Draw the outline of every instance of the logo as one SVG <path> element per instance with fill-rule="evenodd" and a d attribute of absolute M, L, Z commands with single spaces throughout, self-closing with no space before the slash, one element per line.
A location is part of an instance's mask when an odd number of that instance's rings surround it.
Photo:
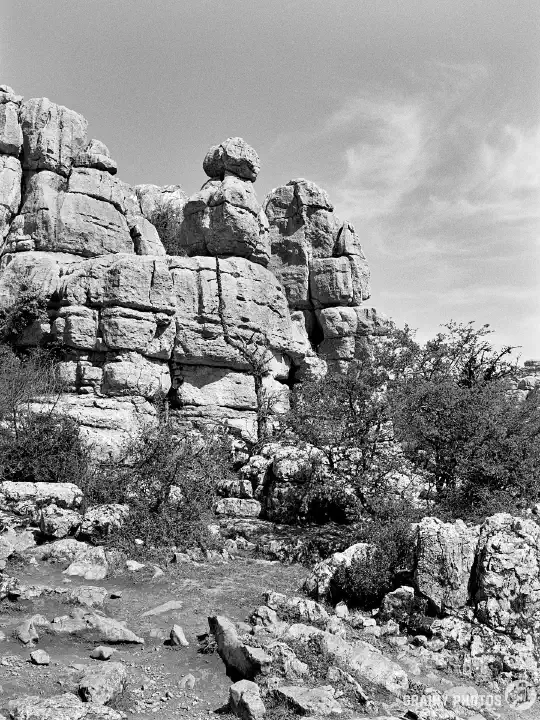
<path fill-rule="evenodd" d="M 509 683 L 505 690 L 504 695 L 505 700 L 509 706 L 520 712 L 530 709 L 536 701 L 537 697 L 537 692 L 532 684 L 524 680 L 519 680 Z"/>

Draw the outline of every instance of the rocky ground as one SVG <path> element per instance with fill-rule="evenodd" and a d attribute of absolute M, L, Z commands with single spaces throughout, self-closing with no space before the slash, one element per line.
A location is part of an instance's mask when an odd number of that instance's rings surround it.
<path fill-rule="evenodd" d="M 307 598 L 301 587 L 323 597 L 335 566 L 359 550 L 335 555 L 309 572 L 304 566 L 265 559 L 229 544 L 229 553 L 176 555 L 176 562 L 143 563 L 69 537 L 35 545 L 33 529 L 12 528 L 2 535 L 5 567 L 0 576 L 0 712 L 14 720 L 46 720 L 201 717 L 230 713 L 251 720 L 299 715 L 355 717 L 451 720 L 455 718 L 537 718 L 537 707 L 511 706 L 516 694 L 505 697 L 505 687 L 466 669 L 468 662 L 489 651 L 466 636 L 473 626 L 462 616 L 435 621 L 429 629 L 413 632 L 400 621 L 412 594 L 402 588 L 388 596 L 379 611 L 364 613 Z"/>

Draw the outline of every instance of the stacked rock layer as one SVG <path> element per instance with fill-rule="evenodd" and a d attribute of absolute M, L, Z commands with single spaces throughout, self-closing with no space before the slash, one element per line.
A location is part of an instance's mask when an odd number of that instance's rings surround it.
<path fill-rule="evenodd" d="M 136 424 L 136 417 L 153 417 L 155 398 L 167 394 L 180 417 L 222 420 L 251 436 L 255 425 L 256 398 L 251 357 L 264 358 L 264 384 L 278 411 L 285 408 L 291 382 L 324 374 L 328 365 L 344 370 L 368 335 L 385 330 L 386 320 L 362 304 L 369 298 L 369 271 L 358 237 L 349 223 L 339 221 L 325 192 L 306 180 L 295 180 L 271 192 L 261 206 L 253 189 L 261 165 L 255 151 L 240 138 L 230 138 L 209 150 L 202 165 L 209 178 L 200 192 L 188 197 L 180 186 L 128 185 L 117 178 L 117 166 L 104 143 L 88 137 L 86 120 L 77 113 L 43 98 L 25 101 L 4 84 L 0 89 L 0 307 L 8 309 L 25 289 L 47 297 L 49 321 L 34 324 L 18 340 L 28 347 L 52 339 L 65 350 L 60 370 L 67 387 L 61 401 L 64 410 L 76 416 L 94 439 L 113 448 Z"/>

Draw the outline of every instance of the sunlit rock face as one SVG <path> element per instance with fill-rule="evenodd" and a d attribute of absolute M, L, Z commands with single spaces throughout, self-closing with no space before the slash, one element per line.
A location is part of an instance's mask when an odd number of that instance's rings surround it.
<path fill-rule="evenodd" d="M 18 340 L 26 347 L 54 340 L 65 352 L 59 369 L 67 388 L 62 402 L 66 411 L 77 416 L 89 434 L 109 445 L 128 433 L 137 418 L 152 422 L 155 400 L 169 395 L 172 411 L 187 420 L 227 422 L 239 431 L 253 437 L 257 407 L 254 379 L 254 358 L 276 413 L 286 409 L 292 383 L 323 376 L 329 367 L 343 371 L 370 334 L 385 331 L 386 319 L 362 304 L 369 296 L 369 269 L 353 226 L 338 219 L 326 193 L 308 180 L 294 180 L 270 193 L 260 205 L 253 187 L 260 170 L 260 156 L 241 138 L 233 137 L 209 148 L 202 165 L 208 179 L 191 197 L 178 185 L 128 185 L 117 176 L 117 165 L 105 143 L 88 137 L 87 122 L 80 114 L 42 97 L 25 100 L 8 87 L 0 84 L 0 307 L 10 308 L 23 289 L 35 291 L 48 299 L 48 317 L 28 328 Z"/>

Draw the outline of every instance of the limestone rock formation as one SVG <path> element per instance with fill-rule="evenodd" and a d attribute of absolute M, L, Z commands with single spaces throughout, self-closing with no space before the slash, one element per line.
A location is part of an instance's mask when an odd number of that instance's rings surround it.
<path fill-rule="evenodd" d="M 419 523 L 418 531 L 415 579 L 419 591 L 432 602 L 438 612 L 459 609 L 466 605 L 469 598 L 471 573 L 475 557 L 479 531 L 478 527 L 468 528 L 464 522 L 459 520 L 454 523 L 445 523 L 434 517 L 426 517 Z"/>
<path fill-rule="evenodd" d="M 231 137 L 220 144 L 212 147 L 208 150 L 203 163 L 203 168 L 206 174 L 212 179 L 223 178 L 224 174 L 228 172 L 241 178 L 254 182 L 260 170 L 260 161 L 258 156 L 254 149 L 245 142 L 242 138 L 236 137 Z"/>
<path fill-rule="evenodd" d="M 187 255 L 233 256 L 244 257 L 264 266 L 268 265 L 270 250 L 268 240 L 268 222 L 257 200 L 252 183 L 232 174 L 227 174 L 223 180 L 209 180 L 200 192 L 190 197 L 184 208 L 184 221 L 180 235 L 181 245 Z"/>
<path fill-rule="evenodd" d="M 269 266 L 283 284 L 291 310 L 303 313 L 305 331 L 311 342 L 319 344 L 318 353 L 334 367 L 342 368 L 357 355 L 357 350 L 364 342 L 367 335 L 385 331 L 389 320 L 372 309 L 360 307 L 370 296 L 369 269 L 359 239 L 350 223 L 341 221 L 336 215 L 326 192 L 306 179 L 296 179 L 271 191 L 265 199 L 264 208 L 270 227 L 271 260 Z"/>
<path fill-rule="evenodd" d="M 527 633 L 533 633 L 537 637 L 540 630 L 540 528 L 533 520 L 517 518 L 505 513 L 499 513 L 487 519 L 482 525 L 478 544 L 476 585 L 477 589 L 475 597 L 476 611 L 478 618 L 496 631 L 504 632 L 518 638 L 525 637 Z"/>
<path fill-rule="evenodd" d="M 286 410 L 291 383 L 322 376 L 329 366 L 343 370 L 369 334 L 385 332 L 387 319 L 362 304 L 369 296 L 368 267 L 353 226 L 338 219 L 325 192 L 307 180 L 295 180 L 271 192 L 261 207 L 253 189 L 261 165 L 257 153 L 240 138 L 230 138 L 209 149 L 202 166 L 209 178 L 202 190 L 188 198 L 180 186 L 128 185 L 117 177 L 117 166 L 103 141 L 88 138 L 86 120 L 79 114 L 42 97 L 25 101 L 4 84 L 0 90 L 0 307 L 8 309 L 24 286 L 48 299 L 48 321 L 38 322 L 18 338 L 25 347 L 53 340 L 66 350 L 59 369 L 67 388 L 58 407 L 82 421 L 83 431 L 109 453 L 128 434 L 138 420 L 153 422 L 155 397 L 169 395 L 174 413 L 188 421 L 222 421 L 253 437 L 258 404 L 253 375 L 257 362 L 265 393 L 275 412 Z M 47 398 L 36 398 L 35 408 L 47 407 Z"/>

